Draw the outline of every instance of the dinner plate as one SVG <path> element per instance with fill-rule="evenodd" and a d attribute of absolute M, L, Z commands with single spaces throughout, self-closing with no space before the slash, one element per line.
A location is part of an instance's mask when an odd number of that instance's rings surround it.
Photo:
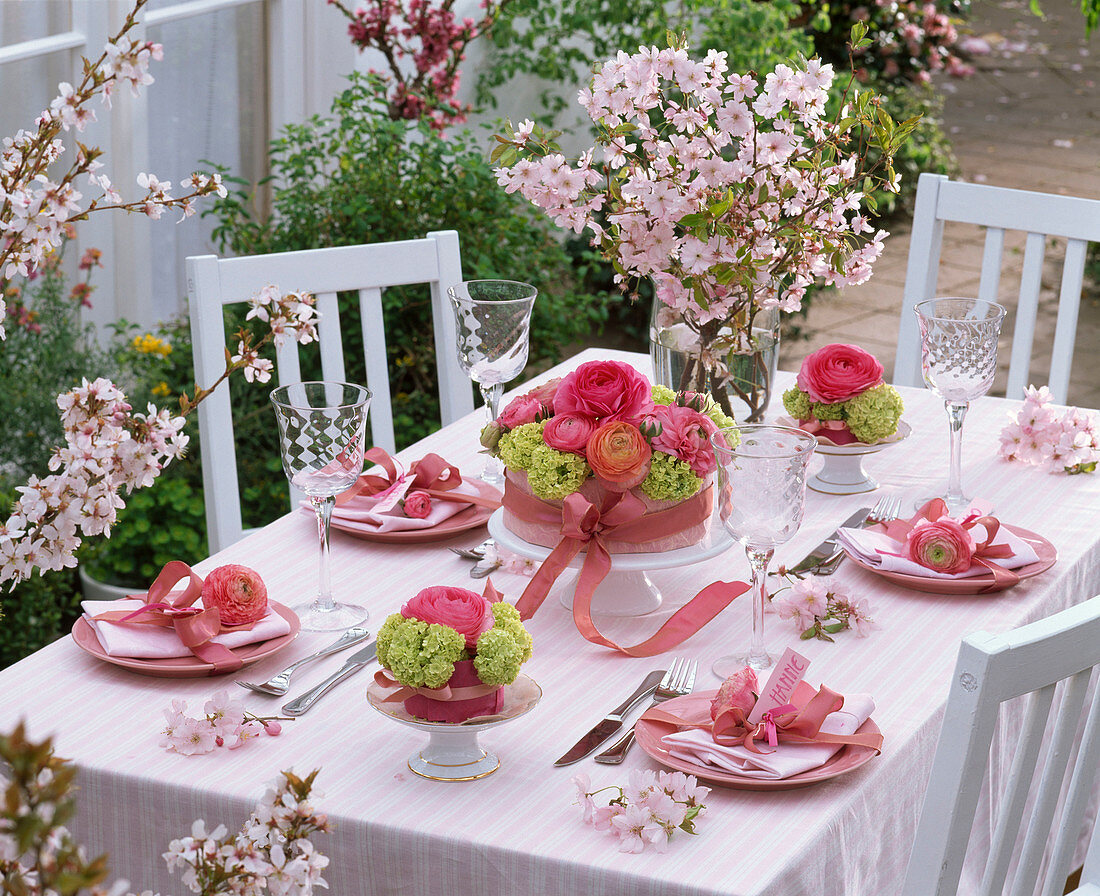
<path fill-rule="evenodd" d="M 935 578 L 879 569 L 845 550 L 849 560 L 864 569 L 903 587 L 928 593 L 962 595 L 970 595 L 996 592 L 1011 587 L 1016 583 L 1009 584 L 999 583 L 991 572 L 964 578 Z M 1002 524 L 1006 529 L 1032 546 L 1038 557 L 1038 561 L 1013 570 L 1021 580 L 1037 576 L 1051 567 L 1057 561 L 1057 551 L 1054 545 L 1040 535 L 1018 527 Z"/>
<path fill-rule="evenodd" d="M 228 673 L 217 673 L 214 666 L 196 656 L 191 656 L 160 659 L 149 659 L 107 655 L 91 626 L 83 616 L 76 621 L 72 630 L 72 638 L 79 647 L 97 659 L 153 677 L 196 678 Z M 283 636 L 234 648 L 230 651 L 246 666 L 272 655 L 290 644 L 300 632 L 301 623 L 297 615 L 289 608 L 271 600 L 270 607 L 290 624 L 290 632 Z"/>
<path fill-rule="evenodd" d="M 664 765 L 706 781 L 730 788 L 754 791 L 779 791 L 801 788 L 840 776 L 860 767 L 876 755 L 876 751 L 870 747 L 847 743 L 825 763 L 817 768 L 779 780 L 751 778 L 710 766 L 671 756 L 668 749 L 660 739 L 676 730 L 673 724 L 641 718 L 635 725 L 635 738 L 640 747 L 655 760 Z M 880 730 L 871 718 L 867 720 L 855 733 L 862 734 L 880 734 Z M 661 708 L 675 711 L 677 701 L 684 698 L 674 698 L 663 703 Z M 690 696 L 696 699 L 700 697 L 712 698 L 718 691 L 695 692 Z"/>
<path fill-rule="evenodd" d="M 446 539 L 456 534 L 484 525 L 495 509 L 477 505 L 470 505 L 437 525 L 429 528 L 380 532 L 377 527 L 365 522 L 340 519 L 334 514 L 331 520 L 332 528 L 366 540 L 387 543 L 422 543 Z M 499 490 L 479 480 L 470 478 L 463 481 L 472 483 L 482 497 L 499 500 L 501 496 Z"/>

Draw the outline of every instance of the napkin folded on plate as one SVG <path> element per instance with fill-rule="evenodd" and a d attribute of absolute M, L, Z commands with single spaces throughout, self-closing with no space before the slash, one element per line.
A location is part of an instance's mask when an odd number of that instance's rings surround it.
<path fill-rule="evenodd" d="M 906 558 L 906 545 L 875 529 L 840 528 L 837 534 L 838 542 L 861 561 L 885 571 L 932 578 L 957 579 L 987 574 L 988 570 L 979 564 L 973 564 L 965 573 L 949 574 L 936 571 Z M 1038 561 L 1038 556 L 1032 546 L 1001 525 L 991 546 L 1006 545 L 1012 552 L 1010 556 L 996 558 L 996 564 L 1006 569 L 1016 569 Z M 977 540 L 981 542 L 980 531 Z"/>
<path fill-rule="evenodd" d="M 432 496 L 430 513 L 424 518 L 411 518 L 405 515 L 400 503 L 394 503 L 393 493 L 384 495 L 357 495 L 346 502 L 336 506 L 333 511 L 333 518 L 340 521 L 367 525 L 379 532 L 411 531 L 431 528 L 469 507 L 473 502 L 469 502 L 436 496 Z M 448 491 L 447 495 L 478 497 L 480 493 L 475 486 L 464 481 Z"/>
<path fill-rule="evenodd" d="M 741 745 L 727 746 L 716 744 L 709 729 L 693 728 L 666 735 L 661 739 L 672 757 L 750 778 L 780 780 L 820 767 L 842 748 L 843 744 L 815 744 L 783 743 L 781 733 L 779 745 L 772 749 L 766 742 L 758 744 L 758 748 L 769 752 L 755 753 Z M 824 733 L 842 735 L 854 734 L 874 712 L 875 704 L 870 694 L 845 695 L 843 708 L 827 716 L 819 729 Z"/>
<path fill-rule="evenodd" d="M 94 619 L 97 615 L 111 611 L 140 609 L 144 604 L 142 600 L 126 598 L 118 601 L 83 601 L 84 618 L 92 628 L 107 655 L 141 659 L 167 659 L 191 656 L 192 652 L 183 644 L 173 628 L 147 624 L 110 622 Z M 250 629 L 231 631 L 215 636 L 211 641 L 232 649 L 286 635 L 290 632 L 290 623 L 269 607 L 268 613 Z"/>

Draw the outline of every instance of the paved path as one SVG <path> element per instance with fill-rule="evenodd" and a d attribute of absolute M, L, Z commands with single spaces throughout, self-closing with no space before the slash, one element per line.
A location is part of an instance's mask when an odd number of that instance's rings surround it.
<path fill-rule="evenodd" d="M 963 180 L 1030 190 L 1100 198 L 1100 32 L 1087 41 L 1076 0 L 1043 0 L 1045 21 L 1029 15 L 1027 0 L 975 0 L 970 24 L 975 35 L 986 38 L 994 48 L 992 55 L 974 60 L 979 72 L 969 79 L 945 79 L 940 85 L 945 96 L 944 123 L 954 145 Z M 908 248 L 908 228 L 896 225 L 869 283 L 814 303 L 805 325 L 810 340 L 788 344 L 781 360 L 783 367 L 795 368 L 805 353 L 833 341 L 855 342 L 871 349 L 892 371 Z M 1100 408 L 1100 382 L 1095 355 L 1100 352 L 1100 292 L 1083 299 L 1069 397 L 1071 404 Z M 939 286 L 940 295 L 964 295 L 976 293 L 982 241 L 978 228 L 947 230 Z M 1036 384 L 1046 383 L 1063 246 L 1049 248 L 1031 377 Z M 1006 253 L 1008 267 L 1001 280 L 1001 300 L 1012 306 L 1023 250 Z"/>

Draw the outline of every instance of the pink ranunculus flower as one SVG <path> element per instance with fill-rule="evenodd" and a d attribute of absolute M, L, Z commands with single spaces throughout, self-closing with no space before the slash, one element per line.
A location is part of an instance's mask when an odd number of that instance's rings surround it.
<path fill-rule="evenodd" d="M 204 606 L 218 608 L 221 622 L 226 625 L 237 625 L 256 622 L 265 616 L 268 608 L 267 589 L 259 573 L 245 566 L 230 564 L 217 567 L 205 577 L 200 595 Z"/>
<path fill-rule="evenodd" d="M 675 457 L 687 463 L 695 475 L 703 477 L 715 471 L 716 463 L 713 449 L 709 440 L 712 433 L 717 432 L 717 428 L 710 418 L 686 405 L 655 406 L 653 413 L 645 419 L 656 419 L 660 425 L 660 432 L 650 440 L 652 449 Z"/>
<path fill-rule="evenodd" d="M 401 614 L 404 618 L 414 618 L 430 624 L 435 623 L 450 627 L 465 636 L 467 649 L 475 650 L 479 635 L 493 627 L 494 619 L 490 601 L 481 595 L 463 588 L 448 586 L 432 586 L 422 590 L 402 607 Z"/>
<path fill-rule="evenodd" d="M 595 429 L 595 424 L 589 416 L 573 413 L 557 414 L 545 423 L 543 431 L 543 440 L 551 448 L 584 456 L 587 443 Z"/>
<path fill-rule="evenodd" d="M 883 366 L 872 354 L 855 345 L 838 343 L 825 346 L 804 359 L 797 377 L 798 388 L 809 395 L 811 401 L 830 404 L 847 400 L 883 382 Z"/>
<path fill-rule="evenodd" d="M 539 417 L 542 410 L 542 405 L 538 399 L 524 395 L 511 400 L 497 418 L 497 422 L 509 430 L 525 424 L 535 422 Z"/>
<path fill-rule="evenodd" d="M 553 413 L 554 401 L 555 396 L 562 379 L 561 377 L 556 377 L 525 393 L 524 397 L 537 400 L 546 412 L 544 416 Z"/>
<path fill-rule="evenodd" d="M 754 671 L 751 667 L 746 666 L 726 679 L 721 685 L 711 703 L 711 717 L 714 721 L 721 712 L 734 708 L 739 708 L 747 717 L 757 700 L 760 687 Z"/>
<path fill-rule="evenodd" d="M 606 485 L 616 490 L 627 490 L 640 484 L 648 474 L 651 464 L 652 450 L 635 425 L 621 420 L 613 420 L 602 423 L 595 431 L 588 442 L 586 458 L 595 475 Z"/>
<path fill-rule="evenodd" d="M 927 568 L 946 574 L 957 574 L 965 572 L 969 569 L 976 546 L 973 536 L 958 521 L 945 517 L 936 521 L 920 520 L 907 535 L 906 548 L 909 559 Z"/>
<path fill-rule="evenodd" d="M 405 498 L 403 504 L 404 514 L 411 519 L 424 519 L 429 516 L 432 506 L 431 496 L 425 491 L 420 490 L 416 490 L 409 493 Z"/>
<path fill-rule="evenodd" d="M 554 414 L 573 413 L 585 415 L 601 422 L 621 420 L 636 423 L 653 408 L 651 386 L 644 376 L 628 364 L 610 360 L 586 362 L 562 379 L 554 398 Z"/>

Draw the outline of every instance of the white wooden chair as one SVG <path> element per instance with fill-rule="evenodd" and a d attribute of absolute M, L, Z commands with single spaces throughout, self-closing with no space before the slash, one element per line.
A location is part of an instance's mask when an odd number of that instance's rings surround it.
<path fill-rule="evenodd" d="M 228 305 L 245 302 L 269 283 L 287 291 L 308 291 L 316 296 L 320 320 L 318 329 L 323 379 L 344 381 L 345 375 L 337 292 L 357 291 L 359 295 L 368 386 L 373 394 L 369 417 L 373 444 L 393 452 L 395 443 L 386 356 L 381 295 L 382 287 L 422 283 L 430 286 L 442 421 L 444 426 L 473 410 L 472 386 L 457 360 L 454 317 L 445 291 L 462 279 L 458 235 L 453 231 L 429 233 L 424 239 L 223 259 L 213 255 L 191 257 L 186 260 L 188 297 L 197 385 L 206 389 L 224 371 L 226 342 L 223 308 Z M 205 502 L 211 552 L 216 552 L 240 539 L 243 533 L 228 381 L 224 383 L 198 407 Z M 278 383 L 301 380 L 297 343 L 288 339 L 276 357 Z"/>
<path fill-rule="evenodd" d="M 963 640 L 952 681 L 943 724 L 902 896 L 944 896 L 957 892 L 981 788 L 989 779 L 986 770 L 1000 705 L 1013 698 L 1030 695 L 1004 792 L 992 802 L 997 817 L 979 892 L 1059 896 L 1063 891 L 1100 762 L 1100 689 L 1090 687 L 1094 669 L 1100 662 L 1100 596 L 1004 635 L 976 634 Z M 1100 837 L 1094 831 L 1076 896 L 1100 894 Z M 1010 890 L 1004 888 L 1011 862 L 1017 863 Z"/>
<path fill-rule="evenodd" d="M 937 296 L 937 279 L 945 222 L 959 222 L 987 228 L 977 298 L 1003 303 L 999 289 L 1006 230 L 1022 231 L 1027 234 L 1006 393 L 1009 398 L 1020 398 L 1028 382 L 1041 282 L 1045 244 L 1051 236 L 1067 239 L 1050 373 L 1047 381 L 1056 402 L 1066 402 L 1080 300 L 1087 243 L 1100 240 L 1100 201 L 951 181 L 943 175 L 924 173 L 919 177 L 893 380 L 898 385 L 921 386 L 919 330 L 913 308 L 917 303 Z"/>

